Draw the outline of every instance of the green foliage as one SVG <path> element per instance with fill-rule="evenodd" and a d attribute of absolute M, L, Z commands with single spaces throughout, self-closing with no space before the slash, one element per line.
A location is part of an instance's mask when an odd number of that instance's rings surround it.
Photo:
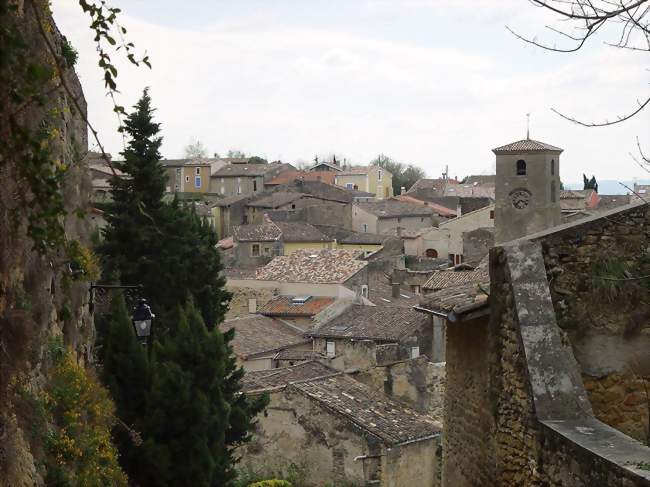
<path fill-rule="evenodd" d="M 285 480 L 271 479 L 269 480 L 264 480 L 250 484 L 249 487 L 292 487 L 292 484 Z"/>
<path fill-rule="evenodd" d="M 257 156 L 254 156 L 250 158 L 248 162 L 250 164 L 266 164 L 269 162 L 265 159 Z"/>
<path fill-rule="evenodd" d="M 267 482 L 272 478 L 278 481 L 284 481 L 295 487 L 304 487 L 310 484 L 310 478 L 309 467 L 305 462 L 297 463 L 290 461 L 274 469 L 269 469 L 255 470 L 249 463 L 243 467 L 238 469 L 235 487 L 248 487 L 263 482 Z"/>
<path fill-rule="evenodd" d="M 392 181 L 393 193 L 396 195 L 400 194 L 402 186 L 407 190 L 420 179 L 426 177 L 426 175 L 422 169 L 413 165 L 408 165 L 395 161 L 389 157 L 381 154 L 374 159 L 369 164 L 381 167 L 389 171 L 392 175 Z"/>
<path fill-rule="evenodd" d="M 68 68 L 71 69 L 75 66 L 78 59 L 78 52 L 70 42 L 64 36 L 63 41 L 61 47 L 63 57 Z"/>
<path fill-rule="evenodd" d="M 598 185 L 596 179 L 594 175 L 589 179 L 584 173 L 583 175 L 583 188 L 584 190 L 591 189 L 595 190 L 597 193 L 598 189 Z"/>
<path fill-rule="evenodd" d="M 229 295 L 223 288 L 225 281 L 220 275 L 221 263 L 215 248 L 217 237 L 211 227 L 177 200 L 167 204 L 163 202 L 166 178 L 159 151 L 162 140 L 158 135 L 160 125 L 154 122 L 150 96 L 145 89 L 143 96 L 125 122 L 126 133 L 131 137 L 124 154 L 124 162 L 115 165 L 130 177 L 112 178 L 113 202 L 106 205 L 106 218 L 109 224 L 104 231 L 104 239 L 99 248 L 103 258 L 105 275 L 120 274 L 123 283 L 143 284 L 144 292 L 155 314 L 159 316 L 158 327 L 165 330 L 175 325 L 166 319 L 191 295 L 195 297 L 204 319 L 210 328 L 223 319 Z"/>
<path fill-rule="evenodd" d="M 65 350 L 61 351 L 57 344 L 53 342 L 52 347 L 55 352 L 51 358 L 54 362 L 54 366 L 49 377 L 49 381 L 43 393 L 37 397 L 24 393 L 25 404 L 32 409 L 33 426 L 32 435 L 40 437 L 44 444 L 45 485 L 58 487 L 91 486 L 127 486 L 127 478 L 119 466 L 117 458 L 117 452 L 111 441 L 111 430 L 115 421 L 113 404 L 107 390 L 102 387 L 91 373 L 78 365 L 70 353 Z"/>

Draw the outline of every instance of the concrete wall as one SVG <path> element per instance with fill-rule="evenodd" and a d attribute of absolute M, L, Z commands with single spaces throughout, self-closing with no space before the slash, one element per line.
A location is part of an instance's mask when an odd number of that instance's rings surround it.
<path fill-rule="evenodd" d="M 225 319 L 230 319 L 249 315 L 249 299 L 255 299 L 257 310 L 261 308 L 274 298 L 280 294 L 278 288 L 269 288 L 255 289 L 247 287 L 236 287 L 228 286 L 228 291 L 232 293 L 232 297 L 229 303 Z"/>
<path fill-rule="evenodd" d="M 382 486 L 393 487 L 409 487 L 413 486 L 432 487 L 439 485 L 437 472 L 436 451 L 439 439 L 433 438 L 426 440 L 395 447 L 388 451 L 386 455 L 382 457 L 382 472 L 384 473 Z"/>
<path fill-rule="evenodd" d="M 377 221 L 377 233 L 381 235 L 393 235 L 397 234 L 399 229 L 403 232 L 413 232 L 432 227 L 437 221 L 431 216 L 404 216 L 406 217 L 390 218 L 382 218 Z"/>
<path fill-rule="evenodd" d="M 502 243 L 561 224 L 559 161 L 559 153 L 546 152 L 548 153 L 527 153 L 500 155 L 496 155 L 496 186 L 495 190 L 496 210 L 496 243 Z M 514 207 L 511 198 L 511 192 L 522 189 L 528 191 L 530 195 L 530 202 L 527 207 L 520 209 Z M 526 175 L 518 176 L 516 167 L 518 160 L 524 160 L 526 164 Z M 555 187 L 555 201 L 552 201 L 551 187 L 552 183 Z M 551 174 L 551 164 L 555 165 L 554 174 Z"/>
<path fill-rule="evenodd" d="M 283 244 L 279 241 L 273 242 L 237 242 L 233 249 L 235 257 L 235 262 L 234 266 L 238 268 L 250 269 L 260 267 L 270 262 L 275 256 L 284 255 Z M 256 256 L 253 255 L 253 245 L 259 245 L 259 254 Z"/>
<path fill-rule="evenodd" d="M 377 234 L 378 217 L 362 209 L 356 205 L 352 205 L 351 216 L 352 230 L 362 232 Z"/>
<path fill-rule="evenodd" d="M 488 255 L 489 251 L 494 245 L 494 228 L 480 228 L 475 230 L 463 233 L 463 254 L 464 262 L 472 265 L 476 265 L 484 258 Z"/>

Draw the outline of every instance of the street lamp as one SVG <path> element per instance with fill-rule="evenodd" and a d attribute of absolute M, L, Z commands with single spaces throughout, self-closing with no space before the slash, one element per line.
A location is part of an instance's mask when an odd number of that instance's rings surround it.
<path fill-rule="evenodd" d="M 152 333 L 153 321 L 155 317 L 145 299 L 139 299 L 138 304 L 133 313 L 132 320 L 137 338 L 145 345 Z"/>

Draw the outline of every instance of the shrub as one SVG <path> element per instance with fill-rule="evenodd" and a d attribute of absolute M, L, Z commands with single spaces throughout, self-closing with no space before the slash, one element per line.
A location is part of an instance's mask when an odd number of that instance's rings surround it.
<path fill-rule="evenodd" d="M 264 480 L 250 484 L 249 487 L 292 487 L 292 484 L 285 480 L 273 479 L 268 480 Z"/>

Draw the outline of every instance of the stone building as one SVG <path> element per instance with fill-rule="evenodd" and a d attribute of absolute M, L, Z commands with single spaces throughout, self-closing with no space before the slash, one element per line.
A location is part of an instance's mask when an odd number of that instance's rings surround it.
<path fill-rule="evenodd" d="M 439 219 L 433 210 L 420 205 L 416 205 L 393 199 L 367 203 L 354 203 L 352 209 L 352 229 L 359 232 L 366 232 L 385 235 L 399 235 L 403 232 L 414 231 L 430 227 L 438 223 Z"/>
<path fill-rule="evenodd" d="M 433 346 L 432 321 L 429 317 L 410 308 L 352 305 L 340 314 L 309 333 L 313 340 L 313 349 L 330 357 L 342 357 L 339 362 L 344 370 L 357 369 L 366 369 L 377 365 L 426 355 L 430 358 Z"/>
<path fill-rule="evenodd" d="M 276 177 L 284 171 L 296 169 L 289 164 L 280 163 L 258 164 L 238 164 L 228 164 L 212 172 L 210 183 L 210 191 L 223 197 L 238 196 L 240 195 L 249 196 L 264 192 L 264 184 L 265 180 L 270 180 Z"/>
<path fill-rule="evenodd" d="M 165 170 L 167 177 L 166 193 L 211 193 L 210 181 L 211 173 L 224 166 L 225 163 L 219 159 L 195 158 L 197 159 L 163 159 L 161 163 Z"/>
<path fill-rule="evenodd" d="M 376 485 L 382 487 L 432 487 L 438 485 L 438 474 L 435 460 L 438 440 L 441 429 L 439 423 L 372 388 L 341 373 L 336 373 L 315 362 L 310 362 L 293 367 L 275 369 L 273 373 L 257 372 L 244 377 L 244 392 L 250 395 L 269 393 L 270 401 L 265 414 L 259 418 L 252 442 L 242 449 L 242 466 L 258 472 L 286 472 L 293 464 L 304 470 L 307 485 L 319 486 L 334 485 Z"/>
<path fill-rule="evenodd" d="M 442 481 L 447 486 L 500 485 L 565 485 L 650 486 L 650 449 L 641 442 L 647 442 L 649 428 L 647 385 L 650 380 L 648 287 L 638 284 L 650 271 L 646 253 L 650 239 L 650 209 L 640 202 L 569 224 L 560 225 L 490 250 L 490 285 L 465 284 L 436 291 L 423 299 L 420 310 L 446 317 L 446 373 Z"/>
<path fill-rule="evenodd" d="M 560 171 L 559 160 L 562 149 L 529 138 L 496 148 L 493 151 L 496 156 L 496 203 L 495 216 L 497 223 L 495 238 L 497 243 L 502 243 L 561 224 L 560 191 Z"/>
<path fill-rule="evenodd" d="M 354 167 L 346 169 L 335 174 L 335 184 L 346 188 L 350 190 L 357 190 L 375 195 L 378 200 L 387 199 L 393 197 L 392 174 L 384 168 L 372 165 L 363 167 Z"/>
<path fill-rule="evenodd" d="M 332 297 L 322 297 L 303 295 L 301 296 L 278 296 L 267 303 L 259 309 L 259 313 L 265 316 L 271 317 L 288 321 L 306 331 L 311 329 L 314 325 L 319 322 L 319 315 L 325 314 L 328 308 L 335 304 L 336 299 Z"/>

